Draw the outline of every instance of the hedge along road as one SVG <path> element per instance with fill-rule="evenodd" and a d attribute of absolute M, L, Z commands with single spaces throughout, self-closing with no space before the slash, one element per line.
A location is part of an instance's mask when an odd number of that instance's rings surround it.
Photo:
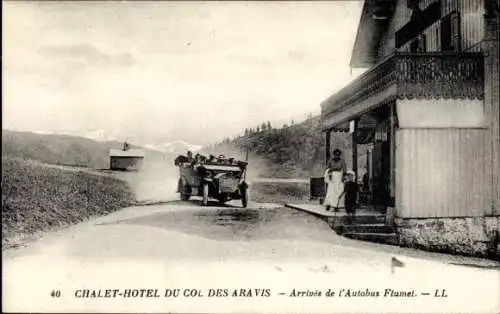
<path fill-rule="evenodd" d="M 296 309 L 296 303 L 279 303 L 272 305 L 280 293 L 290 294 L 293 288 L 308 289 L 312 294 L 324 288 L 352 288 L 368 294 L 373 290 L 390 288 L 428 292 L 434 294 L 436 289 L 446 289 L 447 299 L 432 298 L 432 303 L 411 299 L 413 312 L 430 304 L 441 311 L 476 310 L 470 303 L 479 304 L 486 313 L 496 306 L 496 297 L 500 293 L 497 280 L 500 273 L 492 269 L 481 269 L 452 265 L 443 260 L 410 254 L 398 248 L 364 243 L 339 237 L 323 222 L 309 215 L 272 204 L 250 203 L 248 208 L 242 209 L 237 201 L 222 207 L 210 202 L 208 207 L 200 206 L 198 198 L 188 202 L 174 201 L 156 205 L 131 207 L 48 235 L 23 247 L 3 251 L 4 281 L 4 310 L 9 311 L 100 311 L 106 306 L 105 311 L 194 311 L 223 310 L 205 302 L 135 303 L 119 301 L 107 303 L 97 300 L 76 301 L 74 293 L 79 288 L 175 288 L 198 287 L 202 289 L 217 288 L 271 288 L 272 297 L 267 302 L 232 303 L 230 311 L 258 309 L 288 312 Z M 382 311 L 384 304 L 357 301 L 360 311 Z M 336 308 L 326 307 L 322 302 L 307 303 L 307 309 L 316 312 L 332 312 Z M 405 311 L 404 301 L 395 299 L 391 305 L 391 310 Z M 482 289 L 475 289 L 469 280 L 481 282 Z M 54 290 L 62 295 L 58 301 L 50 294 Z M 395 269 L 394 258 L 402 263 Z M 482 301 L 463 303 L 471 298 Z M 338 310 L 346 309 L 344 303 Z M 459 283 L 452 280 L 461 278 Z"/>

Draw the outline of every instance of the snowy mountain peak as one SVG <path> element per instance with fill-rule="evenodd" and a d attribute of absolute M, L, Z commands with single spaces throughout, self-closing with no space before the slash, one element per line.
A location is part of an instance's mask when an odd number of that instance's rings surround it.
<path fill-rule="evenodd" d="M 85 132 L 84 137 L 97 141 L 102 141 L 100 142 L 107 141 L 112 141 L 119 140 L 114 136 L 112 136 L 106 133 L 105 131 L 97 129 L 92 129 L 94 130 L 89 130 Z"/>
<path fill-rule="evenodd" d="M 196 152 L 202 148 L 202 145 L 198 145 L 189 143 L 184 141 L 172 141 L 174 142 L 169 142 L 161 144 L 153 144 L 145 145 L 145 147 L 150 149 L 159 151 L 167 153 L 178 154 L 184 154 L 188 151 Z"/>
<path fill-rule="evenodd" d="M 122 142 L 127 141 L 127 139 L 116 135 L 112 135 L 100 129 L 87 129 L 89 130 L 77 131 L 56 131 L 40 130 L 33 133 L 42 134 L 66 135 L 82 137 L 90 139 L 96 141 L 100 142 L 115 141 Z M 158 144 L 154 144 L 142 145 L 136 142 L 133 142 L 134 144 L 143 146 L 143 147 L 165 153 L 178 154 L 186 154 L 187 151 L 195 152 L 200 150 L 203 146 L 202 145 L 192 144 L 188 142 L 180 140 Z"/>

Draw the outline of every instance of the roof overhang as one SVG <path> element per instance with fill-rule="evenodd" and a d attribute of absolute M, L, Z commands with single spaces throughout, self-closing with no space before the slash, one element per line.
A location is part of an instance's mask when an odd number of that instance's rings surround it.
<path fill-rule="evenodd" d="M 351 55 L 350 66 L 353 68 L 364 68 L 372 66 L 376 63 L 378 56 L 378 50 L 382 35 L 386 32 L 389 22 L 394 12 L 395 0 L 365 0 L 363 6 L 359 24 Z"/>
<path fill-rule="evenodd" d="M 109 153 L 110 157 L 125 157 L 140 158 L 144 158 L 145 156 L 145 152 L 142 150 L 137 149 L 121 150 L 115 149 L 111 149 Z"/>
<path fill-rule="evenodd" d="M 339 91 L 321 103 L 322 130 L 332 130 L 351 120 L 356 119 L 380 106 L 384 106 L 397 100 L 424 100 L 457 99 L 481 100 L 484 96 L 484 59 L 482 53 L 471 52 L 451 53 L 434 52 L 426 53 L 418 53 L 396 52 L 365 72 Z"/>

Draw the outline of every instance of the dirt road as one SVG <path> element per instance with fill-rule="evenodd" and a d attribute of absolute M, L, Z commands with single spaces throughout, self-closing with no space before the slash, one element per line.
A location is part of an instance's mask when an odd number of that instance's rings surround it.
<path fill-rule="evenodd" d="M 176 201 L 162 204 L 133 207 L 51 234 L 25 246 L 3 252 L 4 311 L 95 311 L 124 312 L 172 311 L 223 312 L 227 311 L 320 312 L 344 312 L 348 308 L 366 312 L 379 312 L 389 309 L 400 312 L 428 311 L 429 306 L 437 312 L 453 312 L 500 309 L 497 298 L 500 292 L 497 279 L 500 273 L 496 270 L 462 267 L 410 256 L 372 247 L 357 247 L 355 241 L 338 237 L 322 222 L 306 214 L 271 204 L 251 203 L 248 209 L 240 209 L 238 202 L 221 208 L 217 206 L 201 207 L 197 200 L 190 202 Z M 327 289 L 338 290 L 347 288 L 358 289 L 364 294 L 374 292 L 385 293 L 385 289 L 414 290 L 418 297 L 404 298 L 383 297 L 385 301 L 367 296 L 358 298 L 324 298 Z M 210 289 L 228 289 L 269 289 L 269 296 L 211 298 Z M 123 296 L 111 298 L 81 298 L 82 289 L 92 290 L 117 289 Z M 125 289 L 159 289 L 161 296 L 157 298 L 134 298 L 129 296 Z M 165 297 L 165 289 L 199 290 L 203 297 L 180 296 L 176 298 Z M 323 292 L 323 297 L 303 297 L 299 300 L 290 295 L 295 289 Z M 436 290 L 446 289 L 446 298 L 434 296 Z M 394 269 L 394 258 L 403 263 Z M 481 282 L 481 289 L 477 289 L 471 282 Z M 472 298 L 481 302 L 464 302 Z M 427 291 L 431 296 L 423 296 Z"/>

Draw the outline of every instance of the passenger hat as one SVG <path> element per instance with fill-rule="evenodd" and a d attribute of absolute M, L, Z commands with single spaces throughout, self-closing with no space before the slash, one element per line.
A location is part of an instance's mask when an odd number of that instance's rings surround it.
<path fill-rule="evenodd" d="M 345 173 L 348 175 L 352 175 L 355 176 L 355 172 L 351 170 L 349 170 Z"/>

